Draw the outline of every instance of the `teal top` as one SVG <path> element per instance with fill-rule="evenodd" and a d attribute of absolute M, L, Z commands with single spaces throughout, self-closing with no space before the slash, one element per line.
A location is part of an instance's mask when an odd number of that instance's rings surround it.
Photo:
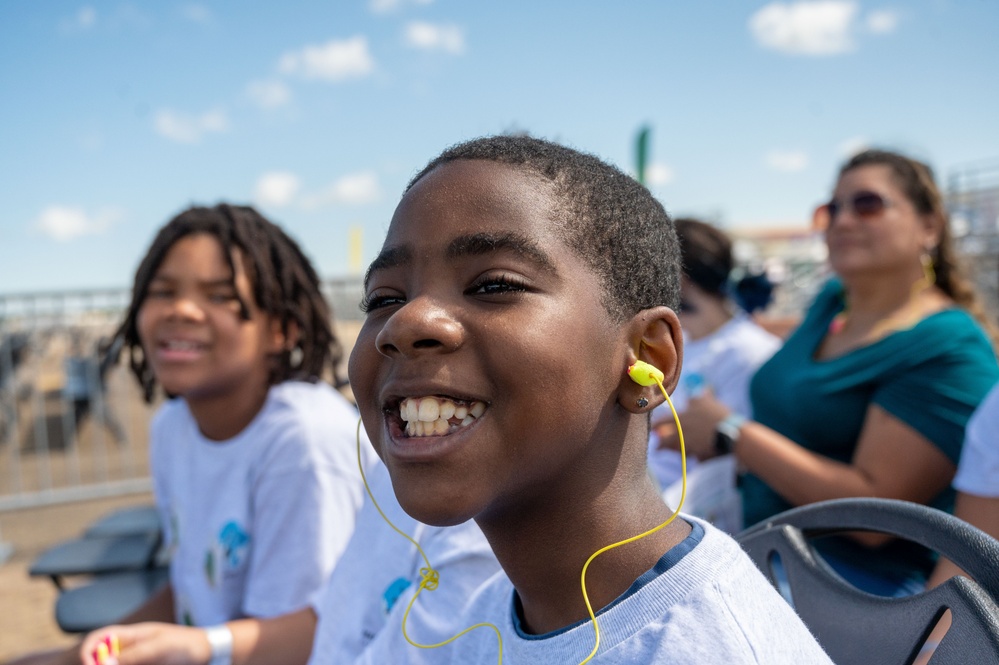
<path fill-rule="evenodd" d="M 820 291 L 799 328 L 789 338 L 783 347 L 759 369 L 749 385 L 754 420 L 780 433 L 811 451 L 848 464 L 852 458 L 870 405 L 874 403 L 923 435 L 956 464 L 960 455 L 966 423 L 976 407 L 999 378 L 999 366 L 988 337 L 974 319 L 961 308 L 948 309 L 930 315 L 909 329 L 897 331 L 871 344 L 830 359 L 818 360 L 814 357 L 836 314 L 843 310 L 842 285 L 834 278 Z M 745 524 L 749 526 L 792 506 L 756 476 L 748 474 L 741 479 Z M 932 506 L 951 511 L 954 491 L 948 489 L 930 502 Z M 870 550 L 857 551 L 866 560 L 872 555 Z M 918 567 L 928 566 L 932 560 L 925 560 Z"/>

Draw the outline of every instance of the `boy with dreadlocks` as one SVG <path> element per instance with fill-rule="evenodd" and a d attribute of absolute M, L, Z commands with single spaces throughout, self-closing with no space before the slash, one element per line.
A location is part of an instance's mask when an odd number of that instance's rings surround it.
<path fill-rule="evenodd" d="M 324 584 L 352 532 L 365 491 L 359 476 L 355 430 L 358 416 L 352 405 L 321 377 L 338 382 L 337 363 L 343 357 L 315 271 L 294 240 L 250 207 L 224 205 L 186 209 L 159 231 L 136 273 L 131 305 L 119 330 L 133 370 L 150 402 L 159 384 L 169 398 L 153 418 L 150 439 L 154 491 L 171 557 L 169 583 L 123 622 L 162 621 L 207 627 L 203 647 L 211 646 L 212 662 L 227 662 L 233 636 L 223 622 L 242 617 L 272 617 L 307 607 Z M 77 648 L 54 654 L 51 662 L 81 662 Z M 311 627 L 306 624 L 300 645 L 304 662 L 311 641 Z M 362 464 L 374 459 L 365 441 Z"/>

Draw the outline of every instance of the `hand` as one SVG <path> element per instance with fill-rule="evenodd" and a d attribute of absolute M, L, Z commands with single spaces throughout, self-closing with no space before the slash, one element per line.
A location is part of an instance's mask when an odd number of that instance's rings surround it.
<path fill-rule="evenodd" d="M 668 443 L 676 437 L 677 429 L 671 413 L 668 417 L 654 418 L 651 423 L 651 430 L 657 441 L 657 448 L 662 449 L 673 449 Z"/>
<path fill-rule="evenodd" d="M 98 643 L 109 634 L 115 634 L 119 640 L 120 652 L 119 657 L 106 659 L 105 665 L 207 665 L 211 656 L 211 648 L 204 630 L 197 628 L 165 623 L 149 622 L 144 623 L 106 627 L 95 631 L 86 636 L 79 650 L 80 661 L 84 665 L 96 665 L 93 656 Z"/>
<path fill-rule="evenodd" d="M 715 448 L 716 427 L 731 411 L 716 399 L 710 389 L 705 389 L 701 396 L 689 398 L 686 411 L 679 414 L 687 455 L 703 460 L 716 456 Z M 675 432 L 670 436 L 661 440 L 659 446 L 679 450 L 679 438 Z"/>

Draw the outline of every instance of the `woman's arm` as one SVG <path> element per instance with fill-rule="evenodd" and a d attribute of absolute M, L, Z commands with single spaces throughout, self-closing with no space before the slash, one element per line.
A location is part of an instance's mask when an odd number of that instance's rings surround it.
<path fill-rule="evenodd" d="M 803 505 L 829 499 L 866 496 L 900 499 L 926 504 L 948 486 L 956 470 L 955 464 L 926 438 L 878 406 L 872 404 L 868 411 L 854 455 L 849 464 L 838 462 L 808 450 L 765 426 L 750 422 L 743 427 L 734 448 L 737 458 L 743 465 L 766 482 L 792 504 Z"/>
<path fill-rule="evenodd" d="M 742 426 L 733 449 L 740 464 L 765 482 L 791 504 L 798 506 L 830 499 L 867 496 L 900 499 L 925 504 L 947 487 L 954 476 L 956 466 L 946 455 L 921 434 L 876 405 L 870 405 L 851 463 L 842 463 L 813 452 L 762 424 L 749 421 Z M 691 400 L 681 420 L 691 454 L 701 457 L 713 457 L 714 429 L 728 410 L 710 395 Z M 854 536 L 859 541 L 872 546 L 886 542 L 887 536 L 867 533 Z"/>

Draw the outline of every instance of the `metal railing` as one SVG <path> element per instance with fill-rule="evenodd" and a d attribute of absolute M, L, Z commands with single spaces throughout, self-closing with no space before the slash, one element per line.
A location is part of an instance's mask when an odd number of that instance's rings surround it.
<path fill-rule="evenodd" d="M 986 309 L 994 320 L 999 320 L 999 159 L 967 165 L 954 170 L 948 178 L 947 203 L 952 219 L 958 246 L 965 259 L 976 288 L 983 299 Z"/>
<path fill-rule="evenodd" d="M 145 491 L 150 489 L 148 454 L 148 424 L 157 404 L 145 404 L 140 389 L 124 362 L 101 370 L 97 347 L 112 335 L 131 299 L 127 288 L 0 295 L 0 511 Z M 363 318 L 358 306 L 361 296 L 361 278 L 328 279 L 322 289 L 333 306 L 336 322 L 356 322 Z"/>

